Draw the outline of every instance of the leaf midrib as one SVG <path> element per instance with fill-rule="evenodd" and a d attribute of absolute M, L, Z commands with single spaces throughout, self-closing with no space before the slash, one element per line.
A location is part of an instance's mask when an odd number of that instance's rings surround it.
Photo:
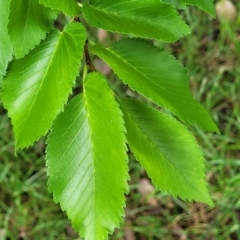
<path fill-rule="evenodd" d="M 154 81 L 150 78 L 142 73 L 140 70 L 141 69 L 135 68 L 129 61 L 129 63 L 123 59 L 120 55 L 114 54 L 114 53 L 110 48 L 106 49 L 114 55 L 114 56 L 119 57 L 117 58 L 121 60 L 128 66 L 129 66 L 135 71 L 142 76 L 143 76 L 144 80 L 145 78 L 146 80 L 151 82 L 151 83 L 159 88 L 161 88 L 164 93 L 165 91 L 165 93 L 170 95 L 175 96 L 175 95 L 168 91 L 166 89 L 159 85 Z M 154 102 L 155 102 L 155 99 L 154 101 L 150 95 L 152 95 L 148 93 L 149 96 L 146 96 L 150 99 Z M 162 100 L 162 101 L 166 102 L 166 100 L 162 99 L 162 98 L 160 94 L 159 96 Z M 167 101 L 171 106 L 171 108 L 172 106 L 174 110 L 175 109 L 174 106 Z M 122 80 L 128 85 L 129 85 L 123 78 Z M 132 90 L 138 91 L 135 89 L 131 86 L 130 87 L 134 89 Z M 161 103 L 162 104 L 158 103 L 163 106 L 166 107 L 165 105 Z M 182 101 L 183 103 L 185 102 L 181 99 L 178 100 Z M 144 93 L 140 93 L 144 95 L 146 94 Z M 108 63 L 109 65 L 111 64 L 109 63 Z M 104 48 L 103 50 L 105 50 Z M 176 110 L 175 112 L 177 112 Z"/>
<path fill-rule="evenodd" d="M 40 85 L 37 91 L 37 93 L 36 93 L 32 103 L 27 115 L 21 128 L 20 134 L 19 134 L 21 137 L 21 133 L 25 127 L 27 121 L 33 108 L 33 106 L 34 106 L 39 93 L 43 85 L 46 80 L 46 78 L 48 71 L 52 65 L 52 61 L 58 48 L 60 44 L 60 40 L 63 35 L 63 33 L 60 33 L 60 34 L 57 32 L 59 35 L 57 41 L 56 39 L 57 43 L 56 45 L 55 45 L 53 53 L 49 60 L 49 63 L 45 70 L 43 75 L 40 81 Z"/>
<path fill-rule="evenodd" d="M 89 128 L 89 132 L 90 138 L 89 136 L 91 143 L 91 149 L 90 149 L 92 157 L 92 161 L 90 165 L 91 165 L 93 172 L 92 171 L 93 184 L 93 188 L 91 192 L 92 194 L 92 201 L 91 206 L 92 204 L 92 209 L 90 215 L 93 216 L 93 221 L 92 225 L 94 229 L 93 233 L 94 232 L 95 234 L 95 229 L 97 224 L 96 223 L 97 220 L 95 216 L 96 214 L 95 206 L 94 201 L 95 201 L 96 183 L 96 173 L 94 165 L 95 159 L 94 149 L 93 136 L 92 138 L 93 134 L 91 123 L 91 117 L 89 112 L 89 108 L 88 106 L 89 104 L 87 100 L 87 96 L 84 94 L 83 95 L 84 103 L 84 107 L 87 114 L 87 116 L 86 116 Z M 84 85 L 84 92 L 85 90 L 86 89 Z M 86 85 L 85 81 L 83 84 Z"/>
<path fill-rule="evenodd" d="M 27 7 L 26 22 L 24 29 L 24 34 L 22 42 L 21 51 L 21 53 L 24 47 L 26 37 L 27 31 L 26 32 L 29 20 L 29 14 L 31 6 L 30 7 L 31 3 L 32 0 L 29 0 L 29 3 Z"/>
<path fill-rule="evenodd" d="M 147 18 L 145 14 L 144 16 L 139 16 L 142 18 L 140 22 L 147 23 L 148 23 L 151 25 L 152 25 L 156 26 L 156 23 L 158 23 L 157 25 L 162 31 L 166 31 L 168 32 L 168 38 L 162 41 L 168 41 L 172 42 L 173 40 L 174 39 L 170 40 L 169 38 L 169 34 L 172 38 L 176 39 L 177 37 L 181 37 L 185 35 L 190 34 L 188 32 L 179 34 L 173 34 L 172 31 L 168 31 L 169 30 L 165 27 L 163 26 L 165 25 L 158 22 L 162 19 L 161 18 L 154 22 L 152 18 Z M 98 12 L 103 13 L 107 15 L 114 15 L 115 19 L 122 19 L 124 16 L 125 21 L 129 21 L 129 19 L 131 19 L 139 22 L 139 18 L 138 20 L 137 16 L 132 16 L 128 14 L 122 14 L 122 11 L 120 14 L 121 18 L 119 17 L 119 13 L 117 12 L 111 11 L 107 12 L 106 9 L 98 7 L 96 7 L 93 5 L 88 4 L 88 7 L 91 8 L 92 12 L 94 12 L 94 10 L 97 10 Z M 149 28 L 149 31 L 153 32 L 152 31 L 151 27 L 146 24 L 145 27 Z M 121 31 L 121 33 L 127 34 L 130 32 L 126 31 Z M 147 37 L 149 36 L 145 34 L 144 33 L 144 32 L 143 31 L 142 36 Z M 161 38 L 151 37 L 153 39 L 159 40 Z M 139 34 L 134 34 L 132 35 L 140 36 Z M 169 19 L 172 16 L 168 16 Z M 166 16 L 163 18 L 166 19 Z M 177 13 L 176 10 L 175 12 Z M 166 3 L 165 5 L 167 5 Z M 180 18 L 179 20 L 181 20 Z"/>

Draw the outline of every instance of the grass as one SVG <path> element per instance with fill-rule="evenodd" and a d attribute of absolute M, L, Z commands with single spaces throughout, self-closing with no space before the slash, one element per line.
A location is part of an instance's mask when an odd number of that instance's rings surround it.
<path fill-rule="evenodd" d="M 225 240 L 240 239 L 240 177 L 239 173 L 240 167 L 240 104 L 239 100 L 240 92 L 240 72 L 239 57 L 236 50 L 236 41 L 228 36 L 229 28 L 234 37 L 239 35 L 236 25 L 222 25 L 195 8 L 182 12 L 183 16 L 193 29 L 193 34 L 172 45 L 158 44 L 170 51 L 183 63 L 188 67 L 191 87 L 194 95 L 206 108 L 210 112 L 220 129 L 221 135 L 206 133 L 196 128 L 190 127 L 202 147 L 206 158 L 207 176 L 210 192 L 215 204 L 214 208 L 210 208 L 204 204 L 184 202 L 180 199 L 174 199 L 169 195 L 153 190 L 148 196 L 144 197 L 140 190 L 144 182 L 151 187 L 145 172 L 141 168 L 130 153 L 130 193 L 127 197 L 127 204 L 125 220 L 120 229 L 115 231 L 110 239 L 142 240 L 161 239 Z M 44 138 L 31 148 L 18 151 L 16 157 L 14 153 L 14 142 L 12 128 L 5 111 L 0 107 L 0 240 L 31 239 L 78 239 L 77 235 L 72 230 L 65 214 L 61 212 L 59 206 L 53 203 L 52 197 L 47 190 L 47 181 L 44 154 Z M 128 93 L 126 88 L 121 88 Z M 238 7 L 240 12 L 240 3 Z"/>

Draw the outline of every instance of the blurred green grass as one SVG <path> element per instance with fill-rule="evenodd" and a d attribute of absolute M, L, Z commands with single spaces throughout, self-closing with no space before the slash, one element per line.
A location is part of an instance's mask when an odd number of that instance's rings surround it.
<path fill-rule="evenodd" d="M 231 36 L 240 37 L 240 21 L 234 24 L 223 25 L 195 8 L 192 8 L 182 12 L 182 16 L 189 24 L 193 30 L 193 34 L 176 43 L 169 45 L 161 43 L 154 43 L 173 53 L 189 70 L 190 86 L 195 97 L 205 106 L 220 128 L 221 135 L 204 132 L 196 128 L 189 126 L 200 144 L 206 157 L 207 177 L 210 189 L 210 193 L 214 201 L 215 207 L 211 208 L 203 204 L 184 202 L 180 199 L 174 199 L 168 195 L 152 189 L 146 197 L 143 192 L 150 187 L 146 174 L 130 153 L 130 193 L 127 198 L 126 218 L 120 229 L 116 230 L 110 239 L 114 240 L 121 239 L 131 240 L 172 239 L 188 239 L 209 240 L 214 239 L 221 240 L 240 239 L 240 139 L 240 69 L 239 58 L 236 48 L 236 42 Z M 0 104 L 0 240 L 29 239 L 78 239 L 77 235 L 72 230 L 65 214 L 61 212 L 59 206 L 53 203 L 52 197 L 47 188 L 47 180 L 44 153 L 44 138 L 27 150 L 19 150 L 15 157 L 14 142 L 11 124 L 4 110 Z M 113 77 L 111 83 L 116 92 L 120 90 L 129 95 L 137 96 L 127 88 L 122 85 Z M 238 9 L 240 13 L 240 3 L 234 2 L 238 4 Z"/>

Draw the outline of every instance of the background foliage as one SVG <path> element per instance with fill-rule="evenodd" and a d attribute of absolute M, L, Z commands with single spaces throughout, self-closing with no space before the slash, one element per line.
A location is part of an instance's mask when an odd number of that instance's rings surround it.
<path fill-rule="evenodd" d="M 130 173 L 131 177 L 130 184 L 131 192 L 127 199 L 126 220 L 120 230 L 116 230 L 111 239 L 206 239 L 240 239 L 239 220 L 239 212 L 240 204 L 238 195 L 240 183 L 240 177 L 236 174 L 239 172 L 240 158 L 239 152 L 240 148 L 239 140 L 240 132 L 239 122 L 240 118 L 239 108 L 240 70 L 233 40 L 229 36 L 229 30 L 235 36 L 239 35 L 234 25 L 221 25 L 196 9 L 183 11 L 183 15 L 195 33 L 170 46 L 163 46 L 175 55 L 190 69 L 191 85 L 197 99 L 201 101 L 211 113 L 220 128 L 223 135 L 207 134 L 198 129 L 192 128 L 207 157 L 208 180 L 211 184 L 210 189 L 215 205 L 213 210 L 201 204 L 189 204 L 152 190 L 145 173 L 130 154 Z M 52 202 L 52 198 L 46 189 L 46 174 L 45 161 L 43 156 L 44 150 L 43 139 L 35 146 L 25 151 L 19 151 L 17 157 L 14 156 L 14 146 L 12 132 L 6 113 L 1 106 L 0 131 L 0 209 L 0 239 L 7 235 L 9 239 L 77 239 L 60 208 Z M 110 74 L 115 91 L 123 90 L 126 94 L 139 98 L 135 93 L 123 86 Z M 97 67 L 109 71 L 107 66 L 96 60 Z M 111 35 L 106 38 L 117 38 L 119 35 Z"/>

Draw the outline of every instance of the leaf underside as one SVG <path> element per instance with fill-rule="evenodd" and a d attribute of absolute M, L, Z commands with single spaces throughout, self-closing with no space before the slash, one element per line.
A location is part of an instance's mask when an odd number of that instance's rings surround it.
<path fill-rule="evenodd" d="M 12 51 L 13 53 L 12 47 L 9 36 L 7 27 L 8 19 L 9 15 L 10 1 L 0 1 L 0 7 L 1 11 L 0 20 L 0 34 L 1 38 L 0 43 L 0 80 L 1 80 L 3 75 L 5 74 L 8 63 L 11 60 L 12 56 Z"/>
<path fill-rule="evenodd" d="M 96 0 L 91 2 L 91 4 L 83 4 L 83 13 L 88 23 L 96 27 L 105 29 L 110 31 L 135 35 L 136 36 L 160 40 L 168 42 L 172 42 L 190 33 L 191 31 L 189 27 L 185 24 L 177 14 L 173 7 L 158 0 L 137 1 L 133 0 L 129 0 L 121 1 L 123 0 L 103 1 Z"/>
<path fill-rule="evenodd" d="M 26 0 L 24 1 L 11 1 L 10 9 L 9 24 L 9 32 L 11 41 L 14 48 L 16 58 L 21 58 L 25 56 L 30 50 L 40 43 L 40 41 L 46 37 L 46 33 L 49 32 L 53 24 L 53 20 L 58 16 L 51 9 L 39 4 L 38 0 Z"/>
<path fill-rule="evenodd" d="M 218 132 L 218 128 L 202 105 L 193 99 L 188 83 L 187 70 L 172 56 L 167 52 L 161 50 L 146 41 L 138 39 L 123 39 L 108 48 L 95 44 L 90 49 L 92 53 L 97 55 L 109 64 L 109 65 L 120 78 L 134 90 L 135 90 L 152 100 L 159 105 L 167 108 L 183 120 L 192 124 L 196 124 L 204 130 L 214 131 Z"/>
<path fill-rule="evenodd" d="M 8 73 L 3 81 L 2 92 L 1 96 L 4 106 L 8 111 L 9 116 L 11 117 L 16 139 L 16 148 L 22 148 L 30 145 L 35 141 L 39 139 L 42 135 L 46 134 L 57 114 L 62 110 L 75 81 L 76 77 L 79 73 L 80 60 L 82 56 L 82 52 L 86 37 L 85 29 L 81 23 L 72 23 L 65 26 L 64 31 L 53 30 L 41 44 L 32 51 L 25 57 L 21 59 L 15 60 L 10 63 Z"/>
<path fill-rule="evenodd" d="M 162 0 L 163 2 L 172 4 L 174 6 L 178 8 L 185 8 L 187 4 L 197 6 L 204 11 L 212 15 L 213 16 L 215 16 L 215 8 L 212 0 Z"/>
<path fill-rule="evenodd" d="M 155 185 L 161 190 L 169 193 L 176 197 L 177 196 L 192 201 L 194 200 L 203 202 L 212 205 L 212 201 L 209 196 L 206 183 L 204 180 L 205 173 L 204 161 L 205 161 L 200 148 L 193 136 L 186 128 L 175 119 L 148 106 L 138 101 L 126 99 L 122 99 L 120 102 L 123 113 L 127 131 L 127 140 L 131 150 L 135 155 L 145 169 Z"/>
<path fill-rule="evenodd" d="M 72 16 L 79 15 L 80 13 L 80 9 L 78 5 L 76 0 L 60 0 L 62 1 L 56 0 L 39 0 L 40 3 L 45 5 L 46 6 L 56 10 L 61 11 L 66 14 Z"/>
<path fill-rule="evenodd" d="M 60 114 L 53 125 L 53 129 L 47 141 L 47 162 L 49 179 L 48 184 L 56 202 L 60 202 L 62 209 L 67 211 L 68 217 L 71 219 L 75 229 L 87 240 L 105 240 L 109 232 L 112 233 L 113 229 L 118 226 L 124 213 L 123 209 L 125 205 L 124 193 L 128 192 L 128 188 L 127 159 L 124 133 L 125 129 L 123 123 L 121 112 L 115 100 L 112 92 L 107 85 L 103 76 L 97 73 L 93 73 L 88 75 L 84 83 L 84 93 L 75 97 L 66 107 L 64 112 Z"/>

